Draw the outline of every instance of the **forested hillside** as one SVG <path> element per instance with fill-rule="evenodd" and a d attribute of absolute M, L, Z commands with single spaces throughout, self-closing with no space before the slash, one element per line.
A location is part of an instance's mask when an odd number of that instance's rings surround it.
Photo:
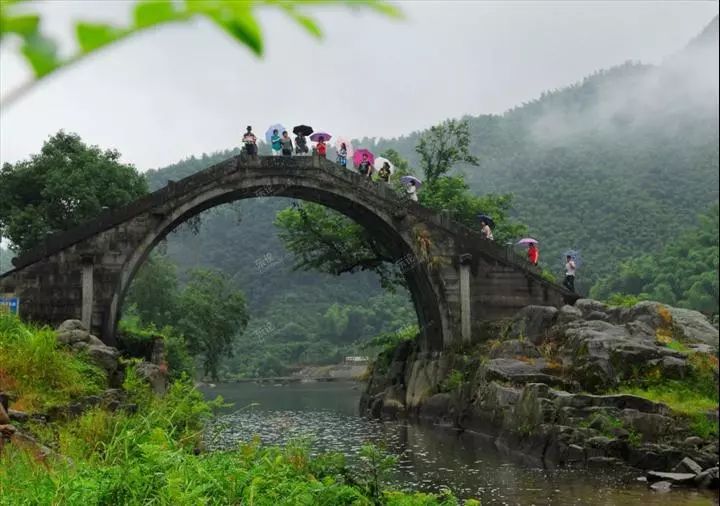
<path fill-rule="evenodd" d="M 490 115 L 469 118 L 472 137 L 470 147 L 480 166 L 460 168 L 475 193 L 514 193 L 514 218 L 529 225 L 531 235 L 541 240 L 541 264 L 559 274 L 565 249 L 579 250 L 582 261 L 577 286 L 582 292 L 605 296 L 618 291 L 653 297 L 668 302 L 717 313 L 717 281 L 717 238 L 697 216 L 710 213 L 717 225 L 718 179 L 718 28 L 716 19 L 699 37 L 658 66 L 630 62 L 598 72 L 569 87 L 547 93 L 500 116 Z M 242 371 L 270 370 L 277 372 L 293 361 L 329 360 L 352 349 L 348 344 L 414 321 L 407 293 L 386 296 L 372 275 L 365 273 L 336 277 L 321 273 L 295 272 L 272 224 L 276 213 L 291 204 L 289 199 L 267 198 L 230 205 L 206 212 L 197 235 L 187 225 L 168 239 L 168 254 L 182 269 L 206 265 L 224 270 L 247 294 L 252 319 L 241 346 L 264 350 L 259 364 L 242 364 Z M 233 150 L 186 160 L 147 174 L 152 190 L 162 186 L 169 179 L 179 179 L 237 153 Z M 394 148 L 416 168 L 419 132 L 397 139 L 362 139 L 358 144 L 379 152 Z M 669 282 L 675 259 L 691 255 L 696 246 L 711 259 L 685 263 L 682 276 Z M 638 272 L 642 282 L 627 277 Z"/>

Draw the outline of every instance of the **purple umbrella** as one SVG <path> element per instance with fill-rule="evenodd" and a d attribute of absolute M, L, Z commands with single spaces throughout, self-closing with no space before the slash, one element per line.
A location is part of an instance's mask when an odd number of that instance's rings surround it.
<path fill-rule="evenodd" d="M 518 245 L 523 245 L 536 244 L 540 243 L 536 240 L 528 237 L 529 238 L 524 238 L 520 240 L 516 243 Z"/>
<path fill-rule="evenodd" d="M 310 136 L 310 140 L 314 142 L 318 142 L 322 139 L 326 142 L 330 140 L 332 136 L 328 133 L 324 132 L 315 132 Z"/>
<path fill-rule="evenodd" d="M 408 185 L 412 182 L 414 182 L 416 187 L 418 188 L 422 185 L 422 181 L 417 178 L 411 175 L 401 176 L 401 182 L 407 185 Z"/>

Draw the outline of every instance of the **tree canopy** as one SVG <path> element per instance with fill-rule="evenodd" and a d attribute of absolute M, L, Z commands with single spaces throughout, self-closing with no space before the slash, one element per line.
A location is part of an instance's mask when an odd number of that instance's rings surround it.
<path fill-rule="evenodd" d="M 103 210 L 121 206 L 147 193 L 147 182 L 134 166 L 120 162 L 120 153 L 115 150 L 102 150 L 98 147 L 85 144 L 78 135 L 60 131 L 45 142 L 39 154 L 13 164 L 5 164 L 0 171 L 0 235 L 9 238 L 13 251 L 22 252 L 41 242 L 46 235 L 71 228 L 88 219 L 96 217 Z"/>

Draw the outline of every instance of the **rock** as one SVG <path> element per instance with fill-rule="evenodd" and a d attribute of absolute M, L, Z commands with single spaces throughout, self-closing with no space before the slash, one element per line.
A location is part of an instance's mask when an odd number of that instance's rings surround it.
<path fill-rule="evenodd" d="M 684 379 L 688 374 L 690 368 L 686 360 L 669 356 L 664 356 L 659 364 L 663 376 L 670 379 Z"/>
<path fill-rule="evenodd" d="M 87 343 L 92 346 L 104 346 L 105 344 L 104 342 L 97 337 L 89 333 Z"/>
<path fill-rule="evenodd" d="M 69 319 L 61 323 L 57 330 L 58 333 L 62 333 L 62 332 L 79 330 L 87 332 L 89 330 L 85 326 L 80 320 L 74 319 Z"/>
<path fill-rule="evenodd" d="M 619 459 L 611 457 L 601 456 L 587 457 L 586 464 L 589 469 L 598 468 L 614 467 L 621 463 Z"/>
<path fill-rule="evenodd" d="M 605 317 L 607 317 L 606 313 L 608 308 L 606 304 L 592 299 L 579 299 L 575 302 L 574 307 L 581 311 L 582 315 L 587 319 L 589 314 L 596 313 L 600 313 L 605 314 Z"/>
<path fill-rule="evenodd" d="M 567 305 L 563 305 L 558 313 L 556 321 L 557 325 L 564 325 L 568 323 L 582 318 L 582 312 L 577 308 L 573 306 Z"/>
<path fill-rule="evenodd" d="M 80 329 L 74 329 L 72 330 L 67 330 L 58 332 L 56 337 L 59 342 L 66 345 L 73 345 L 78 342 L 87 343 L 90 339 L 90 335 L 88 331 Z"/>
<path fill-rule="evenodd" d="M 545 361 L 541 359 L 534 361 L 524 361 L 506 358 L 496 358 L 490 360 L 484 366 L 487 380 L 499 380 L 518 384 L 531 383 L 542 383 L 553 386 L 558 386 L 563 388 L 567 388 L 567 383 L 564 379 L 541 372 L 545 366 Z"/>
<path fill-rule="evenodd" d="M 113 374 L 118 368 L 119 353 L 117 349 L 103 345 L 98 346 L 94 345 L 87 348 L 88 355 L 93 362 L 104 370 L 109 374 Z"/>
<path fill-rule="evenodd" d="M 649 485 L 649 488 L 657 492 L 667 492 L 671 490 L 672 486 L 671 482 L 667 481 L 658 481 Z"/>
<path fill-rule="evenodd" d="M 9 424 L 10 420 L 9 416 L 4 407 L 0 403 L 0 425 Z"/>
<path fill-rule="evenodd" d="M 17 429 L 13 425 L 9 424 L 0 424 L 0 438 L 9 439 L 16 433 Z"/>
<path fill-rule="evenodd" d="M 622 411 L 622 419 L 624 423 L 642 435 L 645 439 L 656 439 L 671 433 L 675 426 L 675 422 L 672 418 L 659 414 L 643 412 L 631 409 L 627 409 Z"/>
<path fill-rule="evenodd" d="M 516 339 L 511 339 L 511 340 L 500 342 L 499 345 L 494 348 L 490 351 L 490 357 L 493 358 L 503 357 L 510 358 L 515 358 L 519 356 L 530 358 L 540 358 L 541 354 L 533 344 L 528 341 Z"/>
<path fill-rule="evenodd" d="M 597 311 L 593 311 L 588 314 L 584 317 L 588 321 L 597 320 L 604 321 L 608 321 L 609 317 L 606 313 Z"/>
<path fill-rule="evenodd" d="M 677 331 L 681 332 L 686 339 L 704 343 L 713 347 L 717 350 L 720 345 L 720 337 L 718 331 L 708 320 L 704 315 L 694 310 L 678 308 L 668 306 L 667 308 L 672 316 L 674 327 Z"/>
<path fill-rule="evenodd" d="M 451 404 L 452 399 L 449 393 L 439 393 L 428 398 L 422 405 L 419 412 L 419 418 L 435 422 L 443 422 L 452 421 Z"/>
<path fill-rule="evenodd" d="M 530 305 L 523 308 L 513 317 L 508 333 L 508 337 L 513 338 L 525 337 L 527 340 L 536 345 L 541 344 L 544 340 L 548 331 L 553 324 L 557 316 L 558 311 L 555 307 Z"/>
<path fill-rule="evenodd" d="M 162 395 L 167 391 L 168 381 L 167 375 L 160 366 L 146 362 L 142 362 L 136 366 L 136 371 L 139 376 L 147 382 L 149 383 L 155 393 Z"/>
<path fill-rule="evenodd" d="M 672 471 L 674 473 L 691 473 L 696 475 L 702 473 L 702 467 L 693 460 L 687 457 L 686 457 L 675 466 Z"/>
<path fill-rule="evenodd" d="M 585 461 L 585 449 L 581 446 L 574 444 L 570 444 L 561 453 L 561 457 L 564 462 L 572 463 L 573 462 L 579 462 L 581 463 Z"/>
<path fill-rule="evenodd" d="M 684 445 L 697 447 L 700 446 L 704 443 L 703 439 L 697 436 L 693 436 L 686 438 L 683 442 Z"/>
<path fill-rule="evenodd" d="M 17 422 L 24 422 L 30 419 L 30 417 L 27 413 L 10 409 L 7 414 L 8 414 L 10 419 Z"/>
<path fill-rule="evenodd" d="M 686 485 L 691 484 L 695 481 L 696 474 L 692 473 L 673 473 L 654 471 L 648 471 L 647 475 L 646 475 L 649 482 L 663 481 L 667 481 L 675 485 Z"/>
<path fill-rule="evenodd" d="M 720 476 L 718 467 L 712 467 L 701 472 L 695 477 L 694 482 L 698 487 L 704 488 L 708 488 L 717 489 L 720 485 Z"/>

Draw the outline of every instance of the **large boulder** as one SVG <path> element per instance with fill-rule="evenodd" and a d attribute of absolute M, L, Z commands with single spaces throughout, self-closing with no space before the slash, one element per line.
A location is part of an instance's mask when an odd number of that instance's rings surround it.
<path fill-rule="evenodd" d="M 542 357 L 536 346 L 527 340 L 513 339 L 510 340 L 500 342 L 497 346 L 491 349 L 490 354 L 490 358 L 497 358 L 501 357 L 512 358 L 519 357 L 538 358 Z"/>
<path fill-rule="evenodd" d="M 513 338 L 525 338 L 534 344 L 541 344 L 545 339 L 557 316 L 558 310 L 554 307 L 530 305 L 523 308 L 512 319 L 508 332 L 508 337 Z"/>
<path fill-rule="evenodd" d="M 680 308 L 668 307 L 674 327 L 685 338 L 690 341 L 701 342 L 714 347 L 717 350 L 720 346 L 720 336 L 718 331 L 703 314 L 693 310 Z"/>
<path fill-rule="evenodd" d="M 91 345 L 87 347 L 87 353 L 92 362 L 94 363 L 104 370 L 109 376 L 114 374 L 118 370 L 120 353 L 117 349 L 100 344 L 102 345 Z"/>
<path fill-rule="evenodd" d="M 136 371 L 139 376 L 149 384 L 154 392 L 161 395 L 167 391 L 168 385 L 168 379 L 166 371 L 160 366 L 147 362 L 141 362 L 136 367 Z"/>

